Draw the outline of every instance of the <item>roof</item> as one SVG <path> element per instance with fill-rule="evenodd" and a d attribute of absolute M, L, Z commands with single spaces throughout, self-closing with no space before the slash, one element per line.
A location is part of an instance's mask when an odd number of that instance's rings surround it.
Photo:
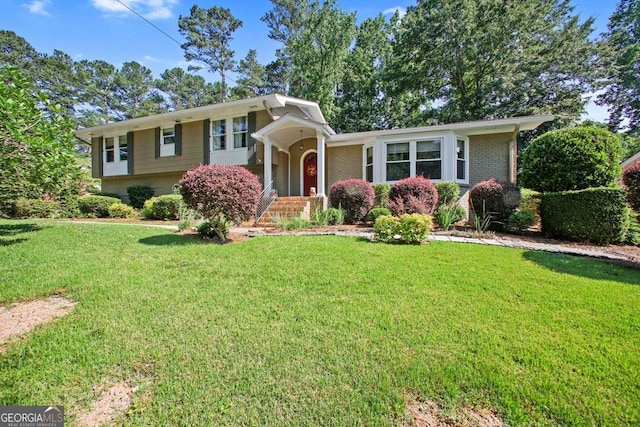
<path fill-rule="evenodd" d="M 640 161 L 640 151 L 634 155 L 621 163 L 623 169 L 625 169 L 629 167 L 635 163 L 636 161 Z"/>

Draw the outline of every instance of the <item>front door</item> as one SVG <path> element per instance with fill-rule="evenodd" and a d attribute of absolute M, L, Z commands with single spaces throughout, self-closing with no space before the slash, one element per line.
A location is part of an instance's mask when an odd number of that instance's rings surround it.
<path fill-rule="evenodd" d="M 312 187 L 317 189 L 317 153 L 311 152 L 304 157 L 303 164 L 303 196 L 309 196 Z"/>

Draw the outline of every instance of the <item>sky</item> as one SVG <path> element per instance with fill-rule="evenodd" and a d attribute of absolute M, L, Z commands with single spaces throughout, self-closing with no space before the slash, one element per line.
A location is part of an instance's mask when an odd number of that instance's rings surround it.
<path fill-rule="evenodd" d="M 188 65 L 184 58 L 184 52 L 176 42 L 127 9 L 122 3 L 127 5 L 177 41 L 184 41 L 178 30 L 178 16 L 188 16 L 190 8 L 195 4 L 202 8 L 217 6 L 229 8 L 234 16 L 243 21 L 243 25 L 234 35 L 232 46 L 238 60 L 244 57 L 250 49 L 256 49 L 260 63 L 269 63 L 280 44 L 267 38 L 268 29 L 260 19 L 272 6 L 269 0 L 252 1 L 222 0 L 215 1 L 189 0 L 119 0 L 72 0 L 0 0 L 0 29 L 13 31 L 25 39 L 40 53 L 51 54 L 54 49 L 62 50 L 77 60 L 86 59 L 90 60 L 101 59 L 118 66 L 127 61 L 136 61 L 151 69 L 157 78 L 165 70 L 178 66 L 186 69 Z M 383 13 L 389 15 L 398 10 L 402 12 L 416 1 L 402 0 L 338 0 L 339 5 L 344 11 L 357 12 L 358 21 Z M 615 8 L 616 0 L 572 0 L 571 2 L 582 21 L 592 16 L 595 20 L 593 38 L 605 31 L 609 17 Z M 607 116 L 606 109 L 589 102 L 586 118 L 604 122 Z M 202 75 L 208 80 L 215 80 L 214 76 L 203 71 Z"/>

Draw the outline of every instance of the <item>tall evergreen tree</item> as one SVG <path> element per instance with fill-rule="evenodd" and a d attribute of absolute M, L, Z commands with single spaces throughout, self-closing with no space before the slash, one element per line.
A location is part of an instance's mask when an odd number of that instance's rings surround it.
<path fill-rule="evenodd" d="M 88 106 L 79 108 L 84 116 L 80 118 L 80 122 L 85 126 L 109 123 L 118 118 L 118 103 L 114 92 L 117 86 L 117 69 L 111 64 L 102 60 L 82 60 L 76 64 L 76 71 L 80 84 L 79 96 L 81 101 Z"/>
<path fill-rule="evenodd" d="M 125 62 L 116 74 L 114 92 L 117 102 L 115 106 L 119 119 L 128 119 L 146 116 L 153 113 L 157 108 L 157 103 L 153 103 L 152 90 L 153 78 L 151 70 L 135 61 Z"/>
<path fill-rule="evenodd" d="M 266 85 L 265 78 L 266 71 L 265 67 L 258 62 L 257 57 L 257 51 L 251 48 L 246 57 L 240 61 L 236 70 L 238 74 L 237 85 L 232 90 L 233 96 L 240 99 L 264 95 L 268 93 L 268 89 Z"/>
<path fill-rule="evenodd" d="M 218 81 L 215 84 L 207 83 L 203 77 L 191 74 L 178 67 L 172 69 L 166 70 L 161 74 L 160 78 L 155 80 L 154 86 L 161 91 L 165 98 L 164 107 L 170 111 L 174 111 L 206 105 L 214 103 L 220 98 L 221 90 L 221 85 Z"/>

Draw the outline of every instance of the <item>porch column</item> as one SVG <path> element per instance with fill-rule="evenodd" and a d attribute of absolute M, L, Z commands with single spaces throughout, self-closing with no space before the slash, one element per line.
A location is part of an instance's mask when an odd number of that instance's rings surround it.
<path fill-rule="evenodd" d="M 316 194 L 319 196 L 325 197 L 325 163 L 326 165 L 325 156 L 325 139 L 322 131 L 316 131 L 317 147 L 317 185 Z"/>
<path fill-rule="evenodd" d="M 264 186 L 265 188 L 271 183 L 272 179 L 272 142 L 271 137 L 267 135 L 264 139 L 264 171 L 263 175 L 264 181 Z"/>

